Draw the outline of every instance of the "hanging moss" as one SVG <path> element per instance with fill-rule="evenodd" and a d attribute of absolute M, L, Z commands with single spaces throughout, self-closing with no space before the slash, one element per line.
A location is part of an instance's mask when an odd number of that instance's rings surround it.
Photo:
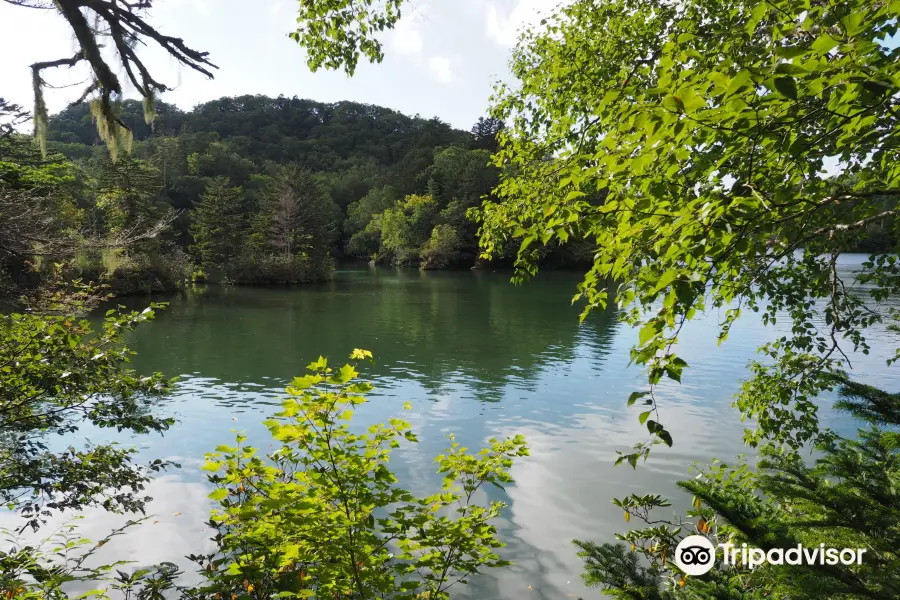
<path fill-rule="evenodd" d="M 112 163 L 116 162 L 120 149 L 129 154 L 132 150 L 133 138 L 132 131 L 121 123 L 115 113 L 111 102 L 108 96 L 103 96 L 92 101 L 90 105 L 92 115 L 97 125 L 98 133 L 100 137 L 107 145 Z"/>
<path fill-rule="evenodd" d="M 48 125 L 49 117 L 43 93 L 43 82 L 41 79 L 39 70 L 32 69 L 32 80 L 35 100 L 34 117 L 34 134 L 40 146 L 42 154 L 46 156 L 47 146 Z"/>
<path fill-rule="evenodd" d="M 157 116 L 155 103 L 156 99 L 155 91 L 151 86 L 147 86 L 148 95 L 143 98 L 144 120 L 147 125 L 152 125 Z"/>

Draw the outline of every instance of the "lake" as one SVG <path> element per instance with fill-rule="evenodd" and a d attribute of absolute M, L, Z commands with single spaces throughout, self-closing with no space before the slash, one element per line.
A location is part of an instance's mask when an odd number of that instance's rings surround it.
<path fill-rule="evenodd" d="M 512 567 L 491 571 L 454 590 L 454 596 L 481 598 L 600 598 L 600 590 L 587 590 L 580 580 L 581 564 L 571 540 L 612 541 L 614 532 L 628 529 L 621 512 L 609 500 L 633 493 L 661 493 L 673 499 L 673 511 L 686 508 L 690 499 L 674 487 L 695 460 L 729 459 L 746 450 L 741 444 L 742 423 L 730 404 L 758 344 L 782 334 L 781 327 L 763 328 L 753 313 L 739 321 L 722 347 L 716 345 L 717 313 L 691 323 L 681 335 L 679 352 L 689 363 L 681 385 L 669 382 L 661 386 L 661 419 L 674 436 L 673 448 L 656 447 L 646 465 L 613 467 L 617 452 L 645 438 L 646 430 L 637 423 L 638 407 L 626 408 L 628 394 L 643 387 L 641 370 L 629 365 L 629 349 L 637 340 L 637 332 L 618 323 L 613 309 L 578 322 L 579 309 L 570 304 L 579 275 L 551 271 L 520 287 L 509 284 L 509 272 L 429 272 L 367 267 L 338 271 L 331 283 L 286 289 L 252 289 L 209 286 L 172 299 L 169 308 L 131 337 L 138 372 L 158 371 L 181 378 L 172 396 L 160 409 L 179 421 L 165 436 L 136 436 L 120 440 L 139 447 L 144 458 L 169 458 L 183 464 L 151 484 L 153 520 L 103 548 L 109 555 L 148 564 L 208 549 L 208 488 L 201 467 L 204 454 L 219 444 L 233 441 L 232 429 L 246 431 L 251 442 L 267 450 L 271 441 L 261 421 L 276 410 L 283 387 L 322 353 L 339 367 L 354 347 L 374 351 L 376 365 L 363 370 L 376 384 L 376 392 L 355 418 L 361 426 L 400 415 L 407 400 L 414 409 L 406 414 L 421 442 L 398 450 L 393 465 L 403 487 L 424 494 L 440 485 L 432 458 L 443 450 L 450 432 L 466 447 L 479 448 L 492 436 L 525 435 L 532 455 L 513 466 L 514 486 L 487 494 L 510 504 L 498 526 Z M 900 343 L 900 335 L 881 329 L 874 330 L 870 356 L 854 356 L 854 373 L 867 382 L 894 390 L 900 388 L 896 372 L 883 364 Z M 125 519 L 89 510 L 81 531 L 93 540 Z M 852 431 L 854 425 L 823 408 L 824 421 L 842 431 Z M 842 269 L 851 269 L 861 259 L 846 256 Z M 95 441 L 108 434 L 91 430 L 83 435 Z"/>

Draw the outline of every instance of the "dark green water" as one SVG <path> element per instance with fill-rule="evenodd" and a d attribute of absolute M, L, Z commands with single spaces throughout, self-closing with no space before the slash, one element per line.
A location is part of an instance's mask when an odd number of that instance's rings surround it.
<path fill-rule="evenodd" d="M 661 416 L 675 437 L 674 448 L 660 448 L 638 470 L 612 466 L 616 449 L 625 449 L 646 435 L 624 400 L 643 383 L 640 369 L 628 366 L 628 349 L 637 339 L 636 332 L 617 324 L 614 310 L 595 315 L 579 326 L 578 309 L 569 304 L 579 276 L 550 272 L 519 288 L 510 284 L 507 273 L 472 272 L 438 273 L 365 269 L 339 272 L 332 283 L 292 289 L 211 288 L 171 300 L 170 308 L 132 337 L 138 371 L 158 371 L 181 377 L 175 393 L 162 409 L 180 421 L 166 436 L 122 439 L 141 448 L 142 456 L 176 458 L 184 467 L 156 480 L 150 488 L 157 520 L 106 546 L 113 556 L 146 564 L 207 549 L 205 477 L 199 469 L 204 453 L 233 439 L 232 429 L 245 430 L 253 443 L 267 449 L 269 436 L 259 422 L 275 410 L 282 387 L 321 353 L 339 365 L 354 347 L 373 350 L 378 365 L 365 371 L 378 385 L 374 399 L 355 417 L 362 425 L 400 415 L 403 402 L 412 401 L 413 411 L 407 415 L 422 442 L 399 451 L 394 466 L 403 486 L 423 494 L 440 484 L 431 458 L 444 448 L 446 435 L 453 432 L 464 445 L 477 448 L 492 436 L 525 434 L 533 455 L 512 468 L 516 483 L 503 494 L 491 492 L 491 499 L 503 499 L 510 505 L 499 525 L 508 546 L 503 552 L 516 566 L 482 575 L 455 592 L 472 598 L 600 598 L 600 591 L 586 590 L 579 580 L 581 565 L 571 541 L 574 537 L 608 542 L 627 525 L 609 499 L 631 493 L 670 493 L 677 510 L 689 501 L 673 487 L 695 460 L 730 459 L 744 450 L 740 442 L 742 425 L 730 403 L 757 345 L 781 332 L 764 328 L 750 315 L 735 326 L 726 345 L 716 348 L 716 313 L 691 324 L 682 336 L 679 351 L 691 366 L 682 383 L 663 386 Z M 898 344 L 896 334 L 878 331 L 869 357 L 854 357 L 854 370 L 868 382 L 898 390 L 898 379 L 883 363 Z M 89 511 L 82 531 L 93 539 L 124 519 Z M 827 424 L 847 429 L 825 409 Z M 101 432 L 84 432 L 96 440 Z"/>

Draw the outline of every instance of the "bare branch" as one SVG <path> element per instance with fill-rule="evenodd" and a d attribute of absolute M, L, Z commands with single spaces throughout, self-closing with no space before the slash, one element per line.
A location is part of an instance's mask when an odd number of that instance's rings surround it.
<path fill-rule="evenodd" d="M 831 225 L 820 228 L 812 232 L 809 237 L 817 237 L 826 233 L 831 234 L 858 229 L 866 226 L 872 223 L 880 221 L 897 214 L 900 210 L 896 209 L 884 211 L 875 215 L 862 219 L 852 223 Z"/>
<path fill-rule="evenodd" d="M 183 65 L 212 78 L 212 70 L 219 68 L 208 59 L 209 53 L 195 50 L 186 45 L 183 39 L 162 34 L 139 14 L 152 8 L 152 0 L 56 0 L 52 3 L 45 0 L 3 0 L 13 5 L 34 8 L 56 8 L 61 16 L 69 23 L 79 47 L 77 52 L 70 58 L 31 64 L 35 97 L 35 132 L 45 148 L 47 115 L 42 90 L 49 85 L 42 78 L 43 70 L 58 67 L 71 67 L 83 61 L 90 65 L 93 81 L 77 101 L 82 102 L 95 92 L 99 92 L 97 120 L 101 135 L 109 143 L 112 153 L 117 135 L 128 128 L 116 115 L 113 100 L 123 97 L 122 85 L 111 66 L 104 59 L 101 53 L 102 38 L 110 38 L 117 51 L 121 65 L 134 87 L 144 98 L 152 99 L 156 93 L 172 89 L 154 79 L 135 48 L 147 45 L 146 39 L 152 40 Z M 92 14 L 96 21 L 95 27 L 90 24 Z"/>

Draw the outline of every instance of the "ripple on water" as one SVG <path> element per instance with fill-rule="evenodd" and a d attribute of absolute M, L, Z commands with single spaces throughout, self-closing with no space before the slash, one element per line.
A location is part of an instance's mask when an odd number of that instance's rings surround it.
<path fill-rule="evenodd" d="M 736 323 L 727 342 L 717 345 L 717 313 L 690 324 L 680 335 L 678 351 L 689 364 L 681 384 L 666 381 L 658 388 L 659 418 L 673 434 L 673 448 L 655 447 L 649 461 L 635 469 L 613 465 L 618 453 L 648 435 L 637 419 L 644 407 L 624 405 L 630 392 L 646 389 L 642 371 L 629 364 L 629 350 L 638 332 L 616 323 L 614 311 L 592 315 L 580 326 L 569 300 L 579 277 L 560 273 L 523 287 L 509 286 L 506 275 L 484 273 L 426 274 L 376 270 L 340 273 L 333 284 L 290 290 L 231 290 L 220 295 L 214 290 L 198 302 L 177 301 L 133 341 L 138 369 L 185 373 L 166 406 L 180 421 L 165 438 L 149 438 L 141 457 L 181 456 L 187 466 L 174 479 L 162 477 L 154 490 L 154 510 L 176 524 L 179 546 L 199 547 L 208 537 L 201 527 L 207 512 L 204 477 L 196 467 L 207 451 L 234 438 L 232 430 L 246 430 L 250 442 L 268 448 L 271 440 L 261 421 L 276 410 L 286 384 L 319 354 L 343 359 L 354 346 L 373 350 L 377 364 L 366 369 L 378 385 L 370 403 L 360 408 L 355 427 L 402 415 L 411 422 L 421 442 L 401 449 L 391 464 L 402 482 L 416 493 L 432 492 L 440 483 L 432 458 L 446 447 L 448 434 L 473 449 L 495 436 L 524 434 L 532 452 L 511 469 L 516 482 L 505 490 L 487 490 L 483 498 L 504 499 L 509 505 L 498 525 L 508 545 L 502 552 L 517 565 L 481 576 L 460 589 L 461 595 L 476 598 L 601 598 L 599 591 L 585 589 L 579 578 L 581 566 L 571 539 L 609 540 L 628 527 L 611 497 L 655 492 L 671 497 L 678 511 L 690 501 L 676 486 L 694 461 L 718 458 L 728 462 L 746 449 L 741 443 L 743 425 L 730 405 L 758 345 L 786 331 L 783 319 L 773 328 L 763 328 L 752 312 Z M 855 373 L 876 385 L 900 390 L 900 379 L 883 365 L 899 335 L 877 329 L 870 356 L 853 355 Z M 156 536 L 127 549 L 143 564 L 161 557 L 137 546 L 160 547 Z M 833 397 L 822 398 L 823 421 L 849 426 L 828 410 Z M 102 515 L 97 516 L 97 528 L 112 523 Z M 413 411 L 403 414 L 402 403 L 412 401 Z"/>

